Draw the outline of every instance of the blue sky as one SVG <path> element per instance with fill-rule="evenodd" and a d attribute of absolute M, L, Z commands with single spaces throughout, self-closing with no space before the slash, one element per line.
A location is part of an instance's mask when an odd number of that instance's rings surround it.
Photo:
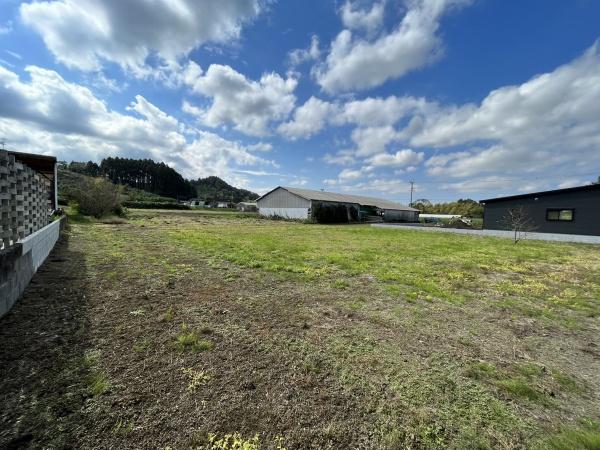
<path fill-rule="evenodd" d="M 8 149 L 54 154 L 64 160 L 99 160 L 107 156 L 148 157 L 168 163 L 190 178 L 218 175 L 233 184 L 262 193 L 280 184 L 380 196 L 408 202 L 410 181 L 415 181 L 416 197 L 439 201 L 485 197 L 584 184 L 600 176 L 600 2 L 593 0 L 526 0 L 522 1 L 484 0 L 279 0 L 50 0 L 46 2 L 2 0 L 0 12 L 0 136 L 6 139 Z"/>

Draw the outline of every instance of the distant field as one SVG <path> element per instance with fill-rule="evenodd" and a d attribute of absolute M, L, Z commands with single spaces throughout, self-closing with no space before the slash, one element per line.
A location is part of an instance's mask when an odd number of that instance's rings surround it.
<path fill-rule="evenodd" d="M 32 441 L 54 447 L 78 444 L 85 448 L 209 448 L 208 437 L 213 432 L 219 438 L 234 433 L 262 448 L 376 449 L 497 448 L 600 448 L 600 247 L 523 241 L 515 246 L 510 240 L 371 228 L 363 225 L 327 226 L 265 220 L 253 215 L 211 210 L 175 211 L 133 211 L 125 224 L 84 221 L 72 224 L 68 239 L 55 257 L 65 261 L 47 264 L 41 276 L 60 280 L 58 271 L 73 273 L 55 299 L 37 298 L 34 289 L 0 327 L 4 341 L 23 325 L 23 314 L 41 334 L 18 344 L 25 349 L 18 362 L 0 353 L 6 368 L 0 375 L 8 381 L 0 391 L 11 413 L 0 417 L 0 429 L 33 436 Z M 61 354 L 60 364 L 44 364 L 39 352 L 28 354 L 28 345 L 40 347 L 40 340 Z M 53 336 L 67 336 L 78 332 L 75 342 L 56 343 Z M 37 385 L 26 373 L 39 372 L 46 382 Z M 72 315 L 81 316 L 76 327 L 67 326 Z M 61 314 L 46 303 L 65 305 Z M 10 434 L 0 432 L 0 448 Z"/>

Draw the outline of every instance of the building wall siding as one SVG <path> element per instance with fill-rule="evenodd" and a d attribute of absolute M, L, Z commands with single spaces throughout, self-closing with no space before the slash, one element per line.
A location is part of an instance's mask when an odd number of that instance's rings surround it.
<path fill-rule="evenodd" d="M 484 209 L 483 229 L 505 230 L 510 228 L 503 223 L 502 219 L 507 213 L 509 209 L 523 205 L 527 210 L 529 216 L 534 224 L 535 230 L 531 231 L 553 233 L 589 235 L 600 235 L 600 191 L 588 191 L 557 193 L 539 195 L 537 201 L 534 196 L 522 198 L 502 200 L 486 203 Z M 546 209 L 574 209 L 574 220 L 570 222 L 564 221 L 546 221 Z"/>
<path fill-rule="evenodd" d="M 309 213 L 309 208 L 270 208 L 260 207 L 259 210 L 260 214 L 264 216 L 277 216 L 286 218 L 291 219 L 308 219 Z"/>
<path fill-rule="evenodd" d="M 289 192 L 281 188 L 276 189 L 257 201 L 257 205 L 259 209 L 266 208 L 310 208 L 310 201 Z"/>

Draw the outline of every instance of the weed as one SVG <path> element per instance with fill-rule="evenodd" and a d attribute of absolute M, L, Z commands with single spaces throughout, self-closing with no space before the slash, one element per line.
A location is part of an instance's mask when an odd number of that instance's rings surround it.
<path fill-rule="evenodd" d="M 152 345 L 152 341 L 150 339 L 146 338 L 141 341 L 135 344 L 133 348 L 135 352 L 141 353 L 145 352 L 150 349 Z"/>
<path fill-rule="evenodd" d="M 88 377 L 87 383 L 89 391 L 92 396 L 98 396 L 103 394 L 108 391 L 109 387 L 108 379 L 102 372 L 98 371 L 93 371 Z"/>
<path fill-rule="evenodd" d="M 174 319 L 174 310 L 172 306 L 169 306 L 169 307 L 163 317 L 162 316 L 162 321 L 167 322 L 172 322 Z"/>
<path fill-rule="evenodd" d="M 247 439 L 243 438 L 238 432 L 231 434 L 227 434 L 221 437 L 214 434 L 209 434 L 208 439 L 208 443 L 197 448 L 196 450 L 260 450 L 261 446 L 260 441 L 257 434 L 253 438 Z M 276 437 L 273 441 L 273 445 L 276 450 L 287 450 L 284 446 L 283 439 L 282 437 Z"/>
<path fill-rule="evenodd" d="M 132 420 L 127 420 L 119 419 L 115 425 L 112 431 L 116 434 L 127 435 L 131 433 L 134 429 L 134 421 Z"/>
<path fill-rule="evenodd" d="M 191 351 L 195 352 L 212 350 L 214 348 L 214 344 L 212 341 L 204 339 L 200 339 L 198 335 L 195 331 L 189 331 L 185 324 L 182 328 L 182 333 L 178 335 L 175 342 L 175 346 L 181 351 Z"/>
<path fill-rule="evenodd" d="M 194 369 L 190 368 L 185 368 L 181 370 L 188 378 L 188 384 L 187 388 L 189 392 L 194 392 L 201 386 L 207 383 L 211 378 L 211 376 L 203 371 L 198 371 Z"/>

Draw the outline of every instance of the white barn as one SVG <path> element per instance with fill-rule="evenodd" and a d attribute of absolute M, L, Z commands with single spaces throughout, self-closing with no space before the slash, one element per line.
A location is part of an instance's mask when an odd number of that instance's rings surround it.
<path fill-rule="evenodd" d="M 311 210 L 316 203 L 325 204 L 339 204 L 357 208 L 359 218 L 377 215 L 381 216 L 384 221 L 395 222 L 418 222 L 419 210 L 388 200 L 370 197 L 327 192 L 323 191 L 279 186 L 258 199 L 257 204 L 260 214 L 266 216 L 278 216 L 293 219 L 311 219 Z"/>

